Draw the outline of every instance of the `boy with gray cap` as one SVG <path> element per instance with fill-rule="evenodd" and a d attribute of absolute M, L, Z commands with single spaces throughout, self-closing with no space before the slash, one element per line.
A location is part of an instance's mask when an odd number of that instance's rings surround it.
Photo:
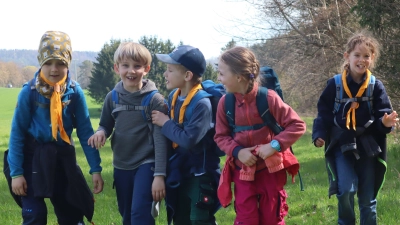
<path fill-rule="evenodd" d="M 59 31 L 47 31 L 41 38 L 38 53 L 38 60 L 41 68 L 37 71 L 33 80 L 23 87 L 18 97 L 18 102 L 12 122 L 7 160 L 9 165 L 11 190 L 15 198 L 22 208 L 23 225 L 43 225 L 47 224 L 47 209 L 44 198 L 50 198 L 59 225 L 83 224 L 83 215 L 91 222 L 94 211 L 94 203 L 93 196 L 76 161 L 74 144 L 71 135 L 74 127 L 89 164 L 94 186 L 93 193 L 97 194 L 102 191 L 104 182 L 100 174 L 102 170 L 99 152 L 94 148 L 86 144 L 93 131 L 91 124 L 84 94 L 79 84 L 71 80 L 68 69 L 72 56 L 71 40 L 67 34 Z"/>
<path fill-rule="evenodd" d="M 190 118 L 186 118 L 185 113 L 192 101 L 204 93 L 201 83 L 201 77 L 205 71 L 206 63 L 203 55 L 199 49 L 188 45 L 182 45 L 169 54 L 155 54 L 159 60 L 167 64 L 167 69 L 164 73 L 167 89 L 174 90 L 170 93 L 168 101 L 171 119 L 166 115 L 157 111 L 153 111 L 152 116 L 153 123 L 162 127 L 161 131 L 172 143 L 173 148 L 169 162 L 166 184 L 167 195 L 166 200 L 168 221 L 169 225 L 173 219 L 174 225 L 200 224 L 205 225 L 216 224 L 214 215 L 220 206 L 216 194 L 219 176 L 219 157 L 210 146 L 213 139 L 209 132 L 213 128 L 212 117 L 212 106 L 209 97 L 200 98 L 198 101 L 194 101 L 193 112 Z"/>

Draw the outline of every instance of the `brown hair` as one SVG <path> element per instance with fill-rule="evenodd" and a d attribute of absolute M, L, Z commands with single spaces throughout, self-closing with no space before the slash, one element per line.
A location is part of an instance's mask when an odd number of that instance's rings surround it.
<path fill-rule="evenodd" d="M 228 65 L 232 73 L 242 76 L 245 80 L 249 82 L 249 86 L 247 92 L 250 92 L 253 88 L 255 82 L 259 82 L 259 75 L 260 67 L 259 63 L 254 54 L 250 49 L 243 47 L 237 46 L 223 52 L 220 58 L 224 63 Z"/>
<path fill-rule="evenodd" d="M 349 38 L 347 43 L 346 46 L 346 53 L 350 54 L 355 48 L 358 45 L 365 47 L 370 50 L 371 54 L 374 55 L 374 60 L 372 60 L 371 64 L 369 69 L 373 69 L 375 65 L 375 63 L 378 59 L 380 55 L 380 47 L 379 42 L 366 31 L 362 31 L 360 32 L 355 34 Z M 349 64 L 346 60 L 341 67 L 345 70 L 349 70 Z"/>

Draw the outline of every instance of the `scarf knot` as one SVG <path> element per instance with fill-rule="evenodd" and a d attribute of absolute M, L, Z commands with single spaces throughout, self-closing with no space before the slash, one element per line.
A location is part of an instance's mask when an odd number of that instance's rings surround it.
<path fill-rule="evenodd" d="M 356 118 L 355 113 L 356 115 L 356 109 L 360 108 L 359 107 L 359 102 L 352 102 L 350 107 L 346 115 L 346 128 L 350 130 L 350 120 L 351 118 L 352 126 L 353 130 L 356 130 Z M 361 97 L 367 88 L 371 78 L 371 73 L 367 68 L 366 74 L 366 78 L 356 94 L 355 98 L 357 98 Z M 352 94 L 349 89 L 348 86 L 346 76 L 347 71 L 345 69 L 342 75 L 342 81 L 343 87 L 345 91 L 349 98 L 353 98 Z"/>
<path fill-rule="evenodd" d="M 183 124 L 184 120 L 184 117 L 186 109 L 192 99 L 198 91 L 202 89 L 202 88 L 201 84 L 197 84 L 190 90 L 181 107 L 179 113 L 179 124 Z M 179 89 L 177 89 L 174 94 L 172 98 L 171 107 L 170 113 L 171 119 L 174 119 L 175 105 L 178 97 L 181 92 L 181 90 Z M 174 142 L 173 143 L 173 147 L 174 149 L 178 147 L 178 144 Z"/>

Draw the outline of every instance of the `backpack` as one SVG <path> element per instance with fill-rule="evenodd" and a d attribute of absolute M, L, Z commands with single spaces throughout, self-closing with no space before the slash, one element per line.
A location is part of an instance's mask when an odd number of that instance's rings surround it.
<path fill-rule="evenodd" d="M 334 76 L 334 77 L 336 88 L 336 92 L 335 101 L 333 109 L 333 113 L 335 114 L 338 112 L 341 105 L 343 103 L 347 104 L 353 102 L 360 102 L 367 101 L 368 106 L 369 110 L 372 120 L 373 120 L 373 113 L 374 115 L 373 106 L 373 93 L 376 80 L 375 75 L 374 77 L 371 73 L 370 81 L 365 92 L 365 96 L 357 98 L 343 98 L 343 93 L 344 91 L 342 81 L 342 74 L 338 74 Z"/>
<path fill-rule="evenodd" d="M 30 105 L 31 115 L 38 107 L 43 108 L 49 108 L 50 104 L 38 102 L 39 94 L 39 93 L 40 92 L 36 91 L 36 78 L 32 78 L 29 82 L 26 82 L 23 86 L 29 85 L 31 90 L 30 93 Z M 76 96 L 77 98 L 76 85 L 77 85 L 75 81 L 71 79 L 70 87 L 73 89 L 73 93 L 67 96 L 68 100 L 64 102 L 63 103 L 63 107 L 67 107 L 67 109 L 70 113 L 72 115 L 72 119 L 73 127 L 76 128 L 75 108 Z"/>
<path fill-rule="evenodd" d="M 220 157 L 226 155 L 223 151 L 219 149 L 213 138 L 215 134 L 216 113 L 217 111 L 219 101 L 222 96 L 225 95 L 226 91 L 223 85 L 214 83 L 212 80 L 206 80 L 201 83 L 203 90 L 199 90 L 192 99 L 189 104 L 186 108 L 185 113 L 183 127 L 189 121 L 193 113 L 194 108 L 198 101 L 205 97 L 209 98 L 211 103 L 212 109 L 212 119 L 213 127 L 207 132 L 206 136 L 210 137 L 211 143 L 207 143 L 215 149 L 215 153 Z M 174 89 L 170 94 L 168 100 L 168 106 L 171 107 L 172 101 L 173 96 L 177 89 Z"/>
<path fill-rule="evenodd" d="M 261 84 L 261 86 L 274 90 L 281 98 L 284 102 L 283 94 L 278 77 L 278 76 L 274 70 L 270 67 L 266 66 L 260 68 Z"/>
<path fill-rule="evenodd" d="M 250 126 L 235 126 L 235 102 L 236 100 L 234 94 L 228 92 L 225 97 L 225 112 L 228 123 L 231 130 L 233 134 L 241 131 L 250 130 L 256 130 L 260 129 L 265 126 L 269 127 L 276 136 L 278 134 L 285 129 L 279 125 L 276 120 L 270 112 L 268 102 L 266 98 L 269 89 L 276 91 L 283 101 L 283 95 L 277 75 L 272 68 L 265 66 L 266 67 L 261 67 L 260 72 L 264 79 L 262 83 L 259 87 L 256 97 L 256 103 L 257 109 L 264 123 Z M 300 181 L 300 188 L 302 192 L 304 188 L 301 176 L 300 171 L 298 173 Z M 294 154 L 292 147 L 291 145 L 289 150 Z"/>
<path fill-rule="evenodd" d="M 153 127 L 150 108 L 150 103 L 153 97 L 157 92 L 158 94 L 158 90 L 154 90 L 150 92 L 146 93 L 146 95 L 142 98 L 141 105 L 137 105 L 121 104 L 119 102 L 119 94 L 114 88 L 112 91 L 112 104 L 113 106 L 112 115 L 115 121 L 119 111 L 141 111 L 142 116 L 143 118 L 147 123 L 150 131 L 149 134 L 153 134 Z M 154 144 L 152 135 L 149 135 L 149 144 Z M 164 99 L 165 103 L 166 105 L 166 101 Z"/>

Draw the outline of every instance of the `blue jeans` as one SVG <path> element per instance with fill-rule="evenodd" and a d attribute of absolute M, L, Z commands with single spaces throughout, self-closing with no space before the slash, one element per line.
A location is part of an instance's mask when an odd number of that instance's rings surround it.
<path fill-rule="evenodd" d="M 377 210 L 376 212 L 377 201 L 374 195 L 375 167 L 376 158 L 367 157 L 364 152 L 360 151 L 360 159 L 358 160 L 352 155 L 343 155 L 339 148 L 335 153 L 335 157 L 337 169 L 338 189 L 337 200 L 338 198 L 338 224 L 343 225 L 354 225 L 356 220 L 355 218 L 354 205 L 354 195 L 357 193 L 360 215 L 360 225 L 377 225 Z"/>
<path fill-rule="evenodd" d="M 151 214 L 151 208 L 153 200 L 152 193 L 152 187 L 154 171 L 154 163 L 146 163 L 133 170 L 123 170 L 114 168 L 114 183 L 116 190 L 118 206 L 119 211 L 123 219 L 123 225 L 134 225 L 139 224 L 154 225 L 155 223 L 154 219 Z"/>

